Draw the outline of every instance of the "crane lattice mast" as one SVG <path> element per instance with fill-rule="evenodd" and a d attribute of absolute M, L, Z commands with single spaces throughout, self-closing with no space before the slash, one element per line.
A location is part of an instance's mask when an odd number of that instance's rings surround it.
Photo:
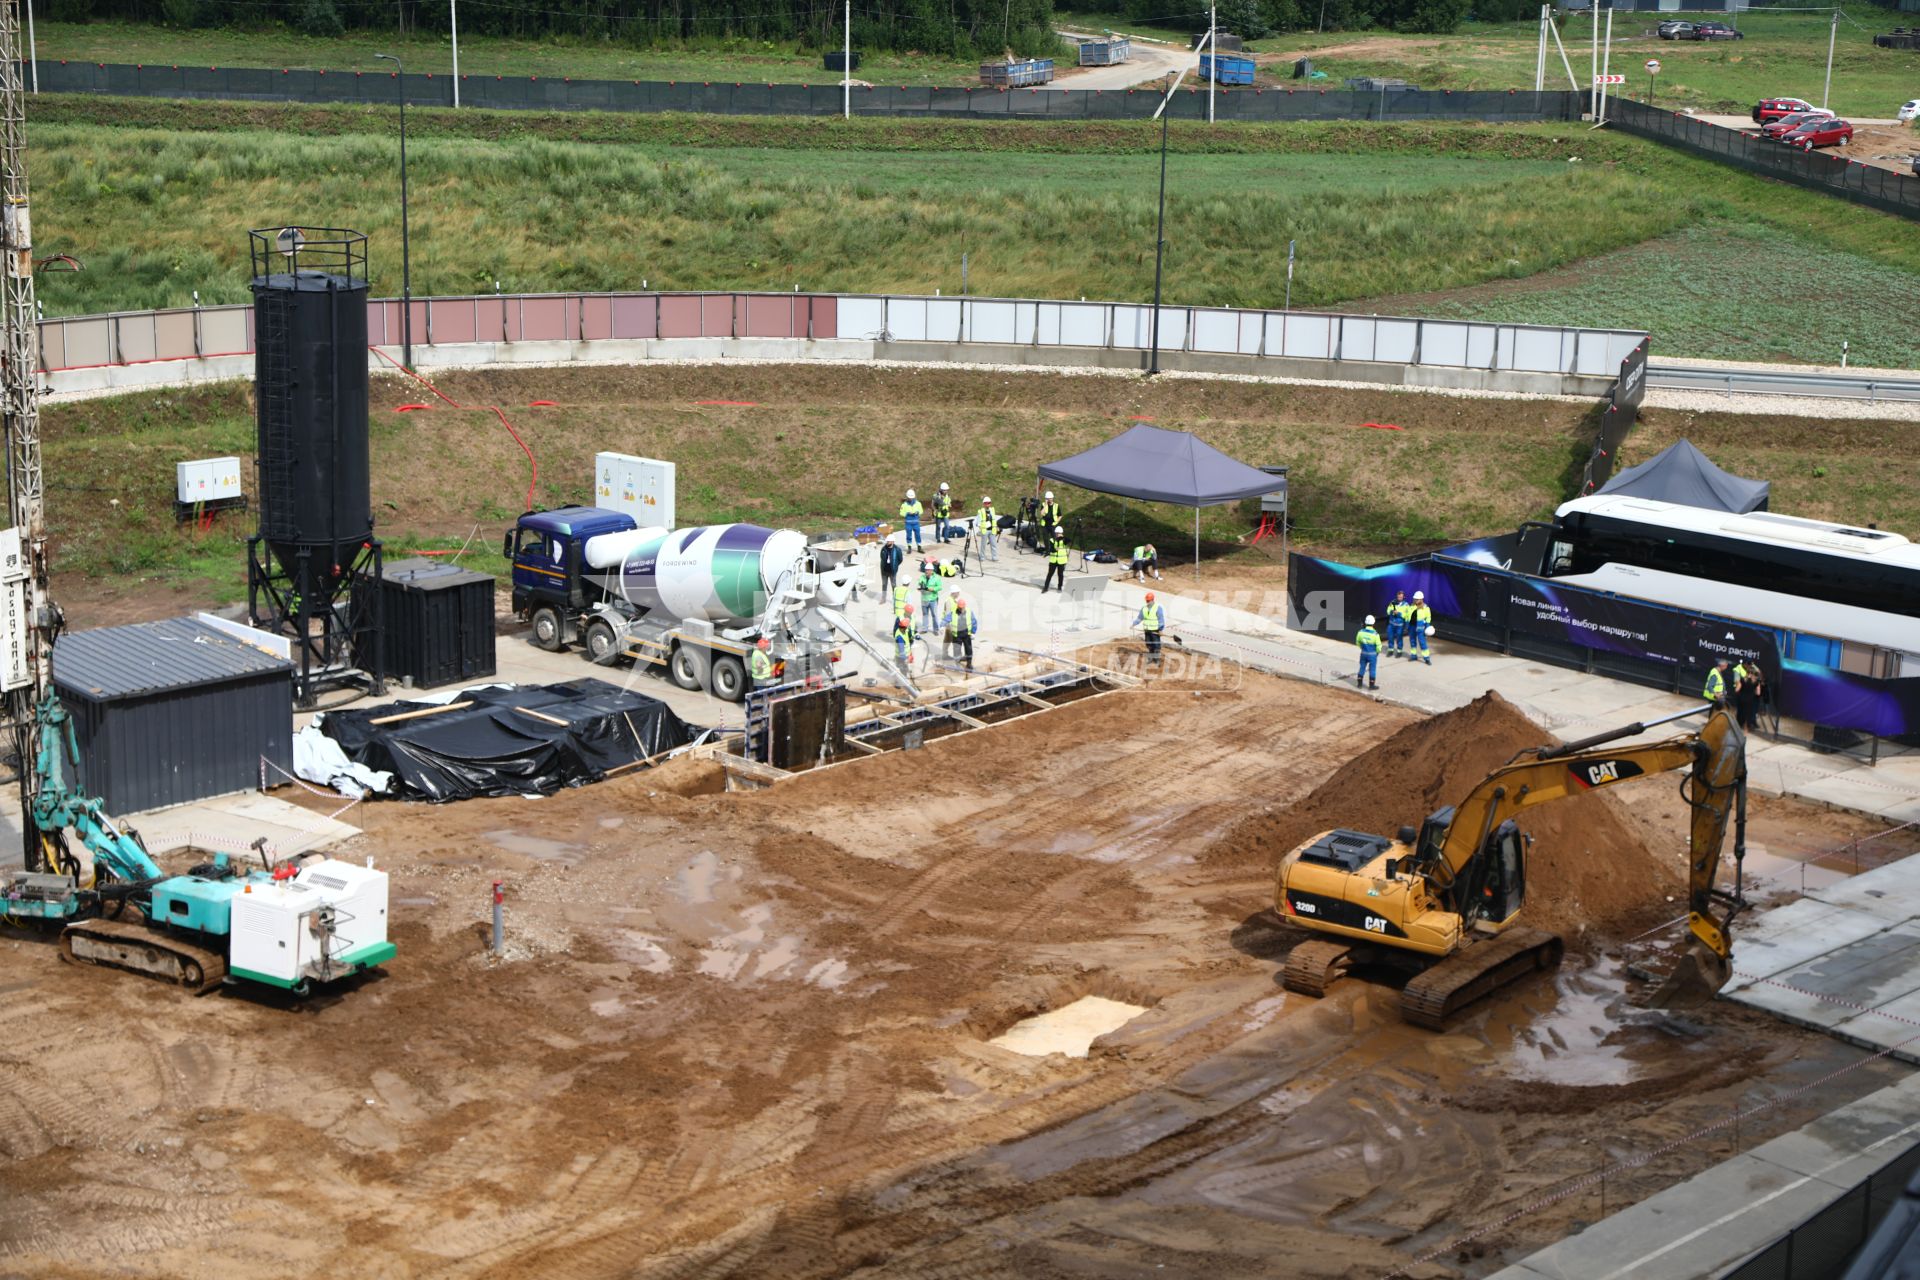
<path fill-rule="evenodd" d="M 0 423 L 5 437 L 9 524 L 18 537 L 18 558 L 12 535 L 0 542 L 0 671 L 9 749 L 16 759 L 21 786 L 22 824 L 28 868 L 39 869 L 40 847 L 31 817 L 36 778 L 35 712 L 53 685 L 50 657 L 56 614 L 49 596 L 42 457 L 38 415 L 38 322 L 27 176 L 26 99 L 20 0 L 0 0 L 0 199 L 3 203 L 4 285 L 0 291 Z"/>

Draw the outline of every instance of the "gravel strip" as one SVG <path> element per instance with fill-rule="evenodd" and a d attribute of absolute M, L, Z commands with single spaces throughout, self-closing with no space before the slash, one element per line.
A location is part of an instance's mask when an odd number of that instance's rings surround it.
<path fill-rule="evenodd" d="M 1645 408 L 1754 416 L 1785 416 L 1827 419 L 1873 420 L 1891 422 L 1920 422 L 1920 401 L 1868 401 L 1839 398 L 1745 394 L 1730 395 L 1723 392 L 1649 388 L 1642 403 Z"/>

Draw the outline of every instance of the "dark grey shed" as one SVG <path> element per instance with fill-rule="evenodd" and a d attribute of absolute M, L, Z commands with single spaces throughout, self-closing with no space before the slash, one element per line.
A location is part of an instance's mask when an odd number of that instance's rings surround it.
<path fill-rule="evenodd" d="M 207 623 L 189 618 L 80 631 L 63 636 L 53 648 L 55 688 L 72 716 L 80 754 L 79 786 L 102 799 L 109 813 L 124 814 L 257 787 L 263 758 L 291 771 L 292 665 L 282 658 Z"/>

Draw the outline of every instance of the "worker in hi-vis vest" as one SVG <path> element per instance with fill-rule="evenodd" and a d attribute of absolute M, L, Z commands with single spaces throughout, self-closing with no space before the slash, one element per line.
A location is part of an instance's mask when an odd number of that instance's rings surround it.
<path fill-rule="evenodd" d="M 904 540 L 907 550 L 923 550 L 921 526 L 921 517 L 923 513 L 923 506 L 917 499 L 914 489 L 908 488 L 898 511 L 903 522 L 905 534 Z"/>
<path fill-rule="evenodd" d="M 1047 568 L 1042 590 L 1043 595 L 1057 579 L 1060 590 L 1064 593 L 1066 569 L 1069 557 L 1069 551 L 1062 526 L 1054 525 L 1050 539 L 1045 543 L 1047 550 Z"/>
<path fill-rule="evenodd" d="M 1429 639 L 1433 633 L 1431 610 L 1425 602 L 1424 592 L 1415 591 L 1409 621 L 1409 642 L 1407 655 L 1409 659 L 1419 658 L 1431 666 Z"/>
<path fill-rule="evenodd" d="M 910 670 L 916 636 L 913 616 L 910 610 L 901 610 L 895 618 L 892 633 L 896 651 L 896 661 L 903 672 Z"/>
<path fill-rule="evenodd" d="M 1137 581 L 1144 583 L 1150 574 L 1156 580 L 1162 578 L 1157 566 L 1158 562 L 1157 549 L 1151 543 L 1135 546 L 1129 571 Z"/>
<path fill-rule="evenodd" d="M 1725 707 L 1728 690 L 1727 686 L 1728 660 L 1722 657 L 1717 663 L 1715 667 L 1709 670 L 1702 692 L 1703 697 L 1717 707 Z"/>
<path fill-rule="evenodd" d="M 770 656 L 770 638 L 761 635 L 750 654 L 749 668 L 753 689 L 758 690 L 773 687 L 776 683 L 775 665 Z"/>
<path fill-rule="evenodd" d="M 1143 605 L 1132 624 L 1142 629 L 1150 662 L 1157 664 L 1161 661 L 1162 636 L 1167 624 L 1167 616 L 1163 607 L 1157 604 L 1155 594 L 1148 591 Z"/>
<path fill-rule="evenodd" d="M 1386 652 L 1390 655 L 1398 655 L 1404 651 L 1413 605 L 1407 600 L 1405 591 L 1399 591 L 1387 608 Z"/>
<path fill-rule="evenodd" d="M 920 592 L 921 602 L 920 630 L 931 633 L 939 628 L 939 603 L 944 590 L 944 580 L 938 566 L 932 559 L 922 561 L 922 571 L 917 584 Z"/>
<path fill-rule="evenodd" d="M 957 593 L 949 600 L 943 615 L 946 652 L 947 657 L 964 656 L 965 667 L 970 673 L 973 663 L 974 638 L 978 630 L 978 619 L 973 609 L 963 596 Z"/>
<path fill-rule="evenodd" d="M 943 481 L 939 486 L 933 505 L 936 527 L 936 538 L 943 543 L 949 541 L 954 531 L 951 521 L 952 507 L 952 499 L 949 485 Z"/>
<path fill-rule="evenodd" d="M 1356 685 L 1378 690 L 1377 680 L 1378 660 L 1382 644 L 1381 634 L 1375 629 L 1375 616 L 1370 614 L 1365 617 L 1365 623 L 1355 637 L 1359 653 L 1359 670 Z"/>
<path fill-rule="evenodd" d="M 976 535 L 979 539 L 979 551 L 982 561 L 989 560 L 998 561 L 998 519 L 990 496 L 983 496 L 976 517 Z"/>

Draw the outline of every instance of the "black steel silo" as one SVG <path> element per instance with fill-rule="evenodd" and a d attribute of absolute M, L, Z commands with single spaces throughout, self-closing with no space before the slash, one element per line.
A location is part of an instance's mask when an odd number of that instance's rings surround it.
<path fill-rule="evenodd" d="M 253 232 L 257 415 L 257 493 L 260 534 L 278 550 L 300 547 L 340 549 L 359 545 L 372 534 L 367 366 L 368 296 L 364 237 L 348 232 L 311 231 Z"/>

